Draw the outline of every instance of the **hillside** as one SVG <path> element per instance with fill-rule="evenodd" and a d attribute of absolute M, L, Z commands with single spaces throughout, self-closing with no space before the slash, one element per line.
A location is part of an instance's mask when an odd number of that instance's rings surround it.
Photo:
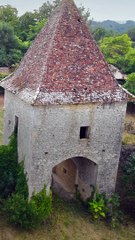
<path fill-rule="evenodd" d="M 102 27 L 108 30 L 111 30 L 117 32 L 121 34 L 128 31 L 131 28 L 135 27 L 135 21 L 131 21 L 131 20 L 126 21 L 126 23 L 119 23 L 115 21 L 109 20 L 104 20 L 106 21 L 99 22 L 93 21 L 92 23 L 92 27 L 95 28 Z"/>

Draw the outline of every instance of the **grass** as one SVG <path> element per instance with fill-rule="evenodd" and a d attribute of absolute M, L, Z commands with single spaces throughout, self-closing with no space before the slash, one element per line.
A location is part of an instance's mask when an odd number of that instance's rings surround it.
<path fill-rule="evenodd" d="M 6 220 L 1 217 L 0 222 L 0 240 L 128 240 L 135 240 L 135 223 L 129 221 L 125 226 L 121 226 L 119 229 L 115 230 L 110 229 L 105 223 L 101 222 L 97 224 L 90 223 L 90 217 L 83 207 L 79 206 L 74 203 L 67 203 L 55 197 L 53 207 L 53 214 L 49 222 L 45 224 L 38 229 L 33 230 L 28 232 L 12 227 L 7 224 Z"/>
<path fill-rule="evenodd" d="M 125 120 L 125 129 L 123 135 L 122 142 L 125 146 L 125 144 L 128 145 L 135 145 L 135 115 L 127 114 Z M 134 131 L 134 135 L 133 133 Z"/>

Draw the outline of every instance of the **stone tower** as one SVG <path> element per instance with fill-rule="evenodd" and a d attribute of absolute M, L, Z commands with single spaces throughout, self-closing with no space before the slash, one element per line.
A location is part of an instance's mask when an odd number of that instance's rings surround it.
<path fill-rule="evenodd" d="M 106 62 L 97 45 L 93 39 L 77 8 L 72 0 L 63 0 L 53 14 L 46 25 L 41 31 L 25 55 L 18 68 L 15 72 L 3 81 L 1 85 L 5 88 L 5 114 L 4 143 L 8 144 L 8 139 L 14 130 L 17 130 L 18 136 L 18 149 L 19 161 L 24 160 L 26 170 L 28 178 L 29 194 L 31 195 L 34 189 L 38 192 L 46 185 L 48 189 L 52 186 L 53 190 L 67 198 L 74 198 L 77 189 L 85 201 L 90 195 L 96 185 L 100 192 L 105 192 L 109 194 L 115 190 L 115 185 L 121 146 L 121 140 L 127 101 L 127 95 L 117 83 L 112 75 Z"/>

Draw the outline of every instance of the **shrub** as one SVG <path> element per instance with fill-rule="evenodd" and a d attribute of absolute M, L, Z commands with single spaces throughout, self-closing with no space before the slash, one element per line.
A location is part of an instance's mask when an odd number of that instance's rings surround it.
<path fill-rule="evenodd" d="M 105 194 L 97 194 L 97 192 L 95 197 L 96 198 L 94 198 L 88 202 L 88 204 L 89 210 L 92 215 L 92 219 L 97 221 L 105 219 L 106 221 L 110 223 L 113 228 L 117 227 L 122 220 L 122 213 L 119 209 L 120 205 L 120 197 L 116 194 L 115 193 L 109 198 L 107 198 Z"/>
<path fill-rule="evenodd" d="M 124 85 L 125 88 L 130 92 L 135 95 L 135 72 L 134 72 L 130 74 L 129 74 L 127 78 L 126 83 Z"/>
<path fill-rule="evenodd" d="M 51 212 L 52 195 L 50 193 L 49 197 L 46 193 L 46 188 L 44 187 L 41 192 L 37 193 L 38 194 L 33 194 L 30 200 L 30 201 L 21 194 L 16 193 L 11 195 L 11 197 L 9 197 L 5 205 L 5 211 L 7 215 L 10 222 L 11 223 L 17 226 L 19 226 L 23 228 L 28 229 L 34 228 L 38 226 L 46 219 L 48 218 Z"/>
<path fill-rule="evenodd" d="M 111 197 L 108 199 L 107 204 L 108 211 L 107 212 L 107 221 L 110 222 L 112 228 L 120 227 L 119 226 L 121 221 L 122 223 L 123 221 L 123 214 L 121 210 L 120 209 L 120 198 L 118 194 L 114 193 L 113 193 Z"/>
<path fill-rule="evenodd" d="M 28 191 L 27 178 L 26 174 L 24 172 L 24 163 L 23 161 L 18 164 L 17 174 L 16 183 L 15 192 L 20 195 L 21 195 L 26 199 L 28 199 Z"/>
<path fill-rule="evenodd" d="M 127 164 L 125 165 L 124 174 L 123 179 L 122 177 L 123 184 L 124 188 L 123 186 L 124 199 L 122 201 L 122 205 L 124 205 L 124 207 L 129 213 L 134 215 L 135 213 L 135 152 L 130 158 Z"/>
<path fill-rule="evenodd" d="M 10 140 L 9 145 L 5 146 L 0 146 L 0 197 L 5 198 L 6 198 L 15 190 L 17 174 L 18 167 L 17 158 L 17 141 L 16 137 L 12 135 L 10 138 Z"/>
<path fill-rule="evenodd" d="M 0 146 L 0 174 L 1 178 L 0 185 L 0 198 L 5 200 L 1 202 L 4 204 L 4 211 L 8 217 L 9 221 L 17 226 L 28 229 L 33 228 L 37 226 L 45 220 L 50 215 L 51 211 L 52 196 L 50 192 L 49 197 L 46 193 L 46 189 L 45 187 L 37 194 L 34 193 L 29 201 L 28 197 L 28 192 L 27 177 L 24 171 L 24 163 L 22 162 L 18 164 L 17 153 L 17 135 L 12 135 L 10 139 L 9 145 L 5 146 Z"/>
<path fill-rule="evenodd" d="M 96 194 L 96 197 L 94 198 L 90 201 L 88 203 L 89 210 L 92 215 L 93 220 L 100 220 L 104 218 L 106 218 L 107 209 L 106 204 L 106 200 L 104 195 L 102 194 Z"/>

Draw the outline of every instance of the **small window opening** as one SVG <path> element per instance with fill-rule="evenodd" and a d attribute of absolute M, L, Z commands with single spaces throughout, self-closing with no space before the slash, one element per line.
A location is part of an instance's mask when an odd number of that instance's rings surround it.
<path fill-rule="evenodd" d="M 67 168 L 66 170 L 63 166 L 63 173 L 66 174 L 67 174 Z"/>
<path fill-rule="evenodd" d="M 14 129 L 14 133 L 17 137 L 18 131 L 18 123 L 19 119 L 16 115 L 15 118 L 15 122 Z"/>
<path fill-rule="evenodd" d="M 88 139 L 89 137 L 90 131 L 90 127 L 86 126 L 82 126 L 81 128 L 80 126 L 80 139 Z"/>

